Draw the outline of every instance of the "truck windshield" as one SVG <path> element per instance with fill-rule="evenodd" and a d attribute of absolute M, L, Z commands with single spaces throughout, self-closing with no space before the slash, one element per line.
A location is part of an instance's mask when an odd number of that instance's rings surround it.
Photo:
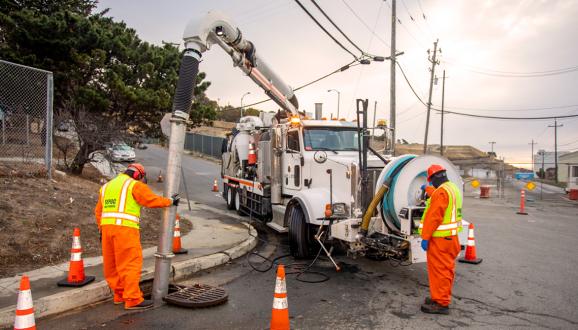
<path fill-rule="evenodd" d="M 354 128 L 326 127 L 312 127 L 310 128 L 304 128 L 304 144 L 305 150 L 311 151 L 322 150 L 345 151 L 358 151 L 358 131 Z"/>

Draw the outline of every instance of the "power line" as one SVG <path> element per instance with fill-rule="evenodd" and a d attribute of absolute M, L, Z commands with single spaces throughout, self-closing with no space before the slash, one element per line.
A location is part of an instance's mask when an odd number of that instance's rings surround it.
<path fill-rule="evenodd" d="M 510 78 L 525 78 L 542 77 L 558 75 L 570 73 L 578 71 L 578 66 L 574 66 L 550 70 L 542 71 L 518 72 L 496 70 L 478 67 L 462 63 L 445 60 L 443 62 L 447 64 L 465 67 L 464 70 L 484 75 L 497 77 Z"/>
<path fill-rule="evenodd" d="M 337 73 L 342 72 L 350 68 L 361 64 L 354 60 L 324 75 L 297 87 L 292 91 L 296 91 L 300 90 L 327 78 Z M 244 109 L 250 107 L 271 101 L 273 99 L 268 98 L 260 101 L 243 106 Z M 222 110 L 220 111 L 232 111 L 240 109 L 240 106 L 232 109 Z"/>
<path fill-rule="evenodd" d="M 322 14 L 338 31 L 344 38 L 360 52 L 365 55 L 365 52 L 355 43 L 339 28 L 336 24 L 326 13 L 318 4 L 315 0 L 310 0 L 314 5 Z"/>
<path fill-rule="evenodd" d="M 319 28 L 323 30 L 326 35 L 327 35 L 338 45 L 345 51 L 355 58 L 355 60 L 359 60 L 357 56 L 354 54 L 348 49 L 340 42 L 328 31 L 321 24 L 303 5 L 299 0 L 294 0 L 299 6 L 316 24 Z"/>
<path fill-rule="evenodd" d="M 383 39 L 377 34 L 374 32 L 375 28 L 373 29 L 363 20 L 345 0 L 342 0 L 343 3 L 348 9 L 357 19 L 360 22 L 372 33 L 372 35 L 388 47 L 391 47 L 389 43 Z M 383 5 L 383 2 L 380 4 Z"/>
<path fill-rule="evenodd" d="M 538 117 L 511 117 L 497 116 L 479 115 L 475 114 L 465 113 L 454 111 L 444 110 L 444 113 L 448 114 L 452 114 L 476 118 L 486 119 L 509 120 L 549 120 L 556 119 L 571 118 L 578 117 L 578 113 L 569 115 L 548 116 Z M 410 82 L 405 73 L 405 72 L 398 61 L 398 66 L 403 75 L 406 82 L 416 97 L 423 105 L 427 106 L 427 102 L 426 104 L 417 93 Z M 431 109 L 441 113 L 441 109 L 433 108 Z"/>

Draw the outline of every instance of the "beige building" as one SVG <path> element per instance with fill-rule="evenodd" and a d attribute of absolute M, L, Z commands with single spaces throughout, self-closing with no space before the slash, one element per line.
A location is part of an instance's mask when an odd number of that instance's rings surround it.
<path fill-rule="evenodd" d="M 568 183 L 568 188 L 578 189 L 578 151 L 573 151 L 575 152 L 568 153 L 559 157 L 558 181 Z"/>

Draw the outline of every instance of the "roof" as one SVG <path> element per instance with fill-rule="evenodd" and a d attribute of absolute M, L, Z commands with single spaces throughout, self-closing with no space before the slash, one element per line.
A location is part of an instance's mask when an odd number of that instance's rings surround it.
<path fill-rule="evenodd" d="M 577 157 L 578 159 L 578 150 L 573 152 L 572 152 L 559 156 L 560 161 L 561 160 L 565 160 L 567 159 L 569 160 L 575 157 Z"/>

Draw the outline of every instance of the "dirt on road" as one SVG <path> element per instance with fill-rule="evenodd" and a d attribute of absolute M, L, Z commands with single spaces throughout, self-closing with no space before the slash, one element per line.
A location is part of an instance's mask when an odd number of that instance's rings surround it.
<path fill-rule="evenodd" d="M 82 177 L 67 175 L 54 175 L 54 180 L 40 177 L 31 177 L 20 175 L 12 166 L 8 169 L 0 164 L 0 256 L 0 277 L 13 276 L 20 273 L 48 265 L 60 264 L 69 260 L 73 228 L 79 227 L 81 231 L 81 239 L 84 257 L 101 255 L 99 237 L 93 213 L 98 196 L 100 175 L 92 168 L 88 167 Z M 141 243 L 143 248 L 157 245 L 161 213 L 160 209 L 150 209 L 142 208 Z M 188 233 L 192 227 L 190 222 L 183 219 L 181 223 L 181 233 Z"/>

